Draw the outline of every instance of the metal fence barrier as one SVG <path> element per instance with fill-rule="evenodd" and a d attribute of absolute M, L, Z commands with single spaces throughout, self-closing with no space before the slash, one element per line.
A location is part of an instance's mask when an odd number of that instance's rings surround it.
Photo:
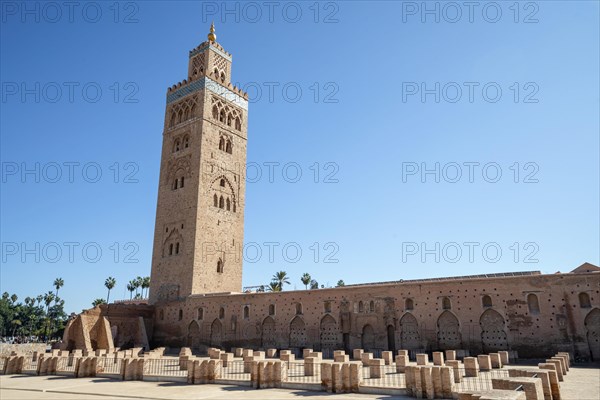
<path fill-rule="evenodd" d="M 509 377 L 509 371 L 505 369 L 493 369 L 489 371 L 479 371 L 478 376 L 476 377 L 465 377 L 465 369 L 461 368 L 457 372 L 461 377 L 461 382 L 455 384 L 455 392 L 476 391 L 486 391 L 492 389 L 492 379 L 500 379 Z M 454 369 L 455 374 L 458 370 Z"/>
<path fill-rule="evenodd" d="M 380 367 L 375 367 L 380 369 L 379 374 L 374 373 L 375 371 L 370 367 L 366 366 L 362 368 L 362 385 L 367 386 L 382 387 L 405 388 L 406 386 L 405 373 L 397 373 L 395 365 L 385 365 Z"/>
<path fill-rule="evenodd" d="M 116 374 L 120 374 L 122 369 L 122 364 L 124 359 L 119 358 L 107 357 L 99 357 L 97 361 L 96 373 L 100 375 L 105 374 L 115 375 Z"/>
<path fill-rule="evenodd" d="M 187 377 L 187 370 L 183 370 L 180 368 L 179 359 L 177 358 L 163 358 L 159 359 L 148 359 L 144 361 L 144 376 L 148 376 L 181 377 Z"/>

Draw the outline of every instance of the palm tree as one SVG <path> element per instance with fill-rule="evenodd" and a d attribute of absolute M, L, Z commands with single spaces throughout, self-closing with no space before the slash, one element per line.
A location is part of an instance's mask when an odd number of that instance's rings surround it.
<path fill-rule="evenodd" d="M 12 294 L 14 295 L 11 295 L 10 299 L 13 304 L 15 304 L 18 299 L 18 296 L 16 294 Z"/>
<path fill-rule="evenodd" d="M 305 289 L 307 289 L 309 284 L 310 284 L 311 278 L 310 274 L 308 273 L 304 273 L 301 277 L 301 282 L 305 285 Z"/>
<path fill-rule="evenodd" d="M 106 302 L 105 300 L 101 298 L 97 298 L 92 302 L 92 306 L 95 307 L 101 304 L 106 304 Z"/>
<path fill-rule="evenodd" d="M 148 297 L 148 291 L 150 284 L 150 277 L 148 276 L 143 278 L 142 279 L 142 285 L 141 283 L 142 291 L 142 297 L 144 297 L 144 289 L 146 289 L 146 297 Z"/>
<path fill-rule="evenodd" d="M 283 285 L 286 284 L 290 284 L 289 278 L 286 271 L 280 271 L 273 275 L 272 280 L 278 284 L 280 291 L 284 290 L 283 289 Z"/>
<path fill-rule="evenodd" d="M 267 291 L 274 292 L 281 292 L 282 290 L 280 283 L 274 280 L 275 281 L 270 282 L 268 286 L 267 287 Z"/>
<path fill-rule="evenodd" d="M 105 281 L 104 285 L 108 290 L 108 292 L 106 302 L 107 303 L 109 302 L 109 298 L 111 289 L 113 289 L 116 284 L 116 279 L 113 277 L 108 277 Z"/>
<path fill-rule="evenodd" d="M 138 290 L 142 285 L 142 283 L 143 279 L 139 276 L 133 280 L 133 282 L 135 287 L 136 295 L 138 294 Z"/>
<path fill-rule="evenodd" d="M 56 289 L 56 291 L 55 296 L 58 297 L 58 293 L 60 288 L 64 286 L 64 280 L 61 278 L 56 278 L 53 284 Z"/>
<path fill-rule="evenodd" d="M 343 280 L 339 280 L 337 283 L 336 287 L 343 287 L 345 286 L 345 282 Z"/>
<path fill-rule="evenodd" d="M 42 302 L 43 299 L 44 301 L 44 296 L 40 295 L 42 294 L 37 294 L 39 295 L 35 298 L 35 302 L 36 300 L 38 304 L 38 308 Z"/>
<path fill-rule="evenodd" d="M 132 299 L 133 293 L 136 289 L 135 283 L 132 279 L 131 281 L 129 281 L 127 285 L 127 289 L 130 293 L 130 300 Z"/>
<path fill-rule="evenodd" d="M 45 304 L 46 304 L 46 312 L 48 313 L 49 306 L 56 297 L 55 294 L 50 291 L 49 292 L 45 294 L 43 299 Z"/>

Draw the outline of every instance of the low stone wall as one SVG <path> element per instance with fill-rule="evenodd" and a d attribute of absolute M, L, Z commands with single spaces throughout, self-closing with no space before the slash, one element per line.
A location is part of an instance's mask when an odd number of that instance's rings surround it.
<path fill-rule="evenodd" d="M 44 343 L 34 343 L 18 344 L 14 344 L 0 343 L 0 357 L 5 357 L 10 356 L 13 352 L 19 355 L 30 355 L 35 352 L 42 353 L 46 352 L 47 345 Z"/>

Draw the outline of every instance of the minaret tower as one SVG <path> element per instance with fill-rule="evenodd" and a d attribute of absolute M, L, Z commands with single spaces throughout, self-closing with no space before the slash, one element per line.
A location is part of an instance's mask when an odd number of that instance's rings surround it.
<path fill-rule="evenodd" d="M 242 292 L 242 259 L 248 107 L 248 95 L 231 84 L 232 56 L 218 44 L 213 22 L 207 40 L 189 52 L 188 78 L 168 89 L 167 95 L 152 263 L 150 295 L 150 304 L 181 299 L 193 294 L 228 292 Z"/>

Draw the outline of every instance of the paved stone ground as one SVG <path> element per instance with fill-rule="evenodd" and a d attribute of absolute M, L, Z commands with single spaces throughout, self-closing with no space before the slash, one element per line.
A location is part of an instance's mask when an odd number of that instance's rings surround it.
<path fill-rule="evenodd" d="M 408 399 L 408 397 L 355 394 L 329 394 L 296 390 L 274 389 L 255 390 L 243 387 L 219 385 L 193 385 L 159 382 L 131 381 L 123 382 L 100 378 L 82 378 L 78 379 L 55 376 L 0 376 L 0 400 L 35 400 L 66 399 L 99 400 L 108 398 L 123 399 L 156 399 L 160 400 L 181 399 L 185 400 L 198 399 L 233 399 L 296 399 L 303 397 L 314 399 L 337 398 L 361 400 L 374 399 Z M 600 365 L 585 367 L 572 367 L 561 387 L 564 400 L 600 400 Z"/>

